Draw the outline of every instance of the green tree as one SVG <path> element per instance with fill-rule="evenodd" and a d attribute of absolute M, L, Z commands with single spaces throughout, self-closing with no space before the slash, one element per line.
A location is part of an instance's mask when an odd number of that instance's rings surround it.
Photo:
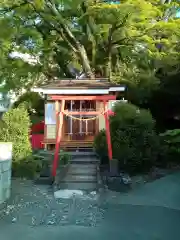
<path fill-rule="evenodd" d="M 26 92 L 18 98 L 16 102 L 15 103 L 14 101 L 13 108 L 17 108 L 20 104 L 24 104 L 27 110 L 30 115 L 31 116 L 36 115 L 43 116 L 44 114 L 44 101 L 43 97 L 38 94 L 39 93 L 31 92 Z"/>
<path fill-rule="evenodd" d="M 0 24 L 2 30 L 0 34 L 0 40 L 2 47 L 0 54 L 1 64 L 1 77 L 6 83 L 7 89 L 14 89 L 29 88 L 33 85 L 37 85 L 57 78 L 68 77 L 72 77 L 72 72 L 69 67 L 72 65 L 80 71 L 84 71 L 89 78 L 93 79 L 97 72 L 104 76 L 108 77 L 114 81 L 120 82 L 125 80 L 135 85 L 139 76 L 142 81 L 146 82 L 146 74 L 151 77 L 151 83 L 157 81 L 156 74 L 160 69 L 167 73 L 172 72 L 179 61 L 179 47 L 180 20 L 172 18 L 168 21 L 164 21 L 163 17 L 167 9 L 174 5 L 174 3 L 164 4 L 154 4 L 158 1 L 134 0 L 125 0 L 118 4 L 113 5 L 96 0 L 90 0 L 86 1 L 80 0 L 50 0 L 52 1 L 40 0 L 31 1 L 25 0 L 18 0 L 14 1 L 8 0 L 0 4 L 1 9 Z M 19 58 L 14 60 L 8 56 L 13 51 L 27 53 L 36 58 L 36 63 L 30 63 Z"/>

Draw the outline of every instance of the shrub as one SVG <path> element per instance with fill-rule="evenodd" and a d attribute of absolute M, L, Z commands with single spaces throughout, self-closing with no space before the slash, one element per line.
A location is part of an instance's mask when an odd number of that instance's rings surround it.
<path fill-rule="evenodd" d="M 27 158 L 19 161 L 13 161 L 12 166 L 12 175 L 15 177 L 25 177 L 29 179 L 31 179 L 35 178 L 37 174 L 41 174 L 40 173 L 43 168 L 43 162 L 41 158 L 37 158 L 39 157 L 33 155 L 29 155 Z"/>
<path fill-rule="evenodd" d="M 94 148 L 97 154 L 100 158 L 101 162 L 101 164 L 107 164 L 108 162 L 108 155 L 107 146 L 106 135 L 105 130 L 101 130 L 97 136 L 95 137 L 94 144 Z"/>
<path fill-rule="evenodd" d="M 30 121 L 29 116 L 27 111 L 22 104 L 17 108 L 11 109 L 3 115 L 2 120 L 0 123 L 0 141 L 7 142 L 12 142 L 13 144 L 12 167 L 12 172 L 13 176 L 33 178 L 32 177 L 39 171 L 40 167 L 40 159 L 38 159 L 32 155 L 32 151 L 31 146 L 29 139 Z"/>
<path fill-rule="evenodd" d="M 110 121 L 113 152 L 113 158 L 119 159 L 119 164 L 121 169 L 133 173 L 147 171 L 154 165 L 157 158 L 159 143 L 159 139 L 155 131 L 155 122 L 152 117 L 149 111 L 141 109 L 139 109 L 135 106 L 131 104 L 124 103 L 120 103 L 115 105 L 114 109 L 115 113 L 115 116 L 111 117 Z M 102 136 L 101 137 L 98 135 L 95 140 L 96 150 L 101 149 L 101 152 L 107 152 L 107 148 L 106 143 L 102 141 Z"/>
<path fill-rule="evenodd" d="M 175 129 L 173 130 L 168 130 L 165 132 L 160 134 L 161 146 L 161 161 L 162 163 L 167 165 L 172 163 L 176 163 L 176 164 L 180 162 L 179 160 L 180 156 L 180 129 Z"/>
<path fill-rule="evenodd" d="M 59 163 L 60 165 L 64 165 L 68 164 L 69 160 L 70 162 L 71 157 L 69 153 L 65 152 L 62 150 L 60 152 L 60 158 Z"/>
<path fill-rule="evenodd" d="M 4 126 L 0 128 L 0 141 L 8 142 L 12 142 L 13 144 L 13 161 L 17 162 L 23 159 L 23 160 L 27 158 L 32 153 L 31 146 L 29 139 L 30 121 L 28 114 L 24 107 L 22 105 L 17 108 L 11 109 L 3 115 L 1 125 L 3 125 Z"/>

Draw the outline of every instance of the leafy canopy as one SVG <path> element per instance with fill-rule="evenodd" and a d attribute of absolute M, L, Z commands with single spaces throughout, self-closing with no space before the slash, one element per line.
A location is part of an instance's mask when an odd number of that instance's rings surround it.
<path fill-rule="evenodd" d="M 134 86 L 142 86 L 143 90 L 147 84 L 147 79 L 149 79 L 150 85 L 155 86 L 157 81 L 156 75 L 159 70 L 164 74 L 168 74 L 176 71 L 179 65 L 179 52 L 180 20 L 174 17 L 173 10 L 178 8 L 179 4 L 173 1 L 166 3 L 166 1 L 162 1 L 158 3 L 154 0 L 125 0 L 118 4 L 111 4 L 96 0 L 90 0 L 86 1 L 80 0 L 37 0 L 33 1 L 25 0 L 7 0 L 0 4 L 0 25 L 1 29 L 0 36 L 1 49 L 0 54 L 1 65 L 0 66 L 1 81 L 5 83 L 6 89 L 19 90 L 23 88 L 29 89 L 31 87 L 57 78 L 68 77 L 74 77 L 74 71 L 84 71 L 88 77 L 93 78 L 98 74 L 98 76 L 108 77 L 112 80 L 117 81 L 127 81 Z M 31 63 L 27 59 L 9 57 L 12 52 L 27 54 L 31 55 Z"/>

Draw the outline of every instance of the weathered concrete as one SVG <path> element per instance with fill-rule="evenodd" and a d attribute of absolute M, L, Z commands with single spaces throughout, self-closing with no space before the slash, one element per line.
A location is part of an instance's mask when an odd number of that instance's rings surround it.
<path fill-rule="evenodd" d="M 10 197 L 11 185 L 11 172 L 12 154 L 12 143 L 0 143 L 0 204 L 2 204 Z"/>

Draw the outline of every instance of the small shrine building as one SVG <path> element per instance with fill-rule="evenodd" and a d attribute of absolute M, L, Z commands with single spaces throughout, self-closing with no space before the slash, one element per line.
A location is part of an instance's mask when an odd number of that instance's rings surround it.
<path fill-rule="evenodd" d="M 55 149 L 53 168 L 52 176 L 56 176 L 56 171 L 58 159 L 58 156 L 60 148 L 85 148 L 92 147 L 95 136 L 101 129 L 106 129 L 107 142 L 109 159 L 112 159 L 112 151 L 109 124 L 109 116 L 113 114 L 111 110 L 112 105 L 118 96 L 124 93 L 125 89 L 125 86 L 111 83 L 105 79 L 86 80 L 86 79 L 76 80 L 71 80 L 60 80 L 33 89 L 33 91 L 38 92 L 45 95 L 45 118 L 44 141 L 44 145 L 46 149 Z"/>

